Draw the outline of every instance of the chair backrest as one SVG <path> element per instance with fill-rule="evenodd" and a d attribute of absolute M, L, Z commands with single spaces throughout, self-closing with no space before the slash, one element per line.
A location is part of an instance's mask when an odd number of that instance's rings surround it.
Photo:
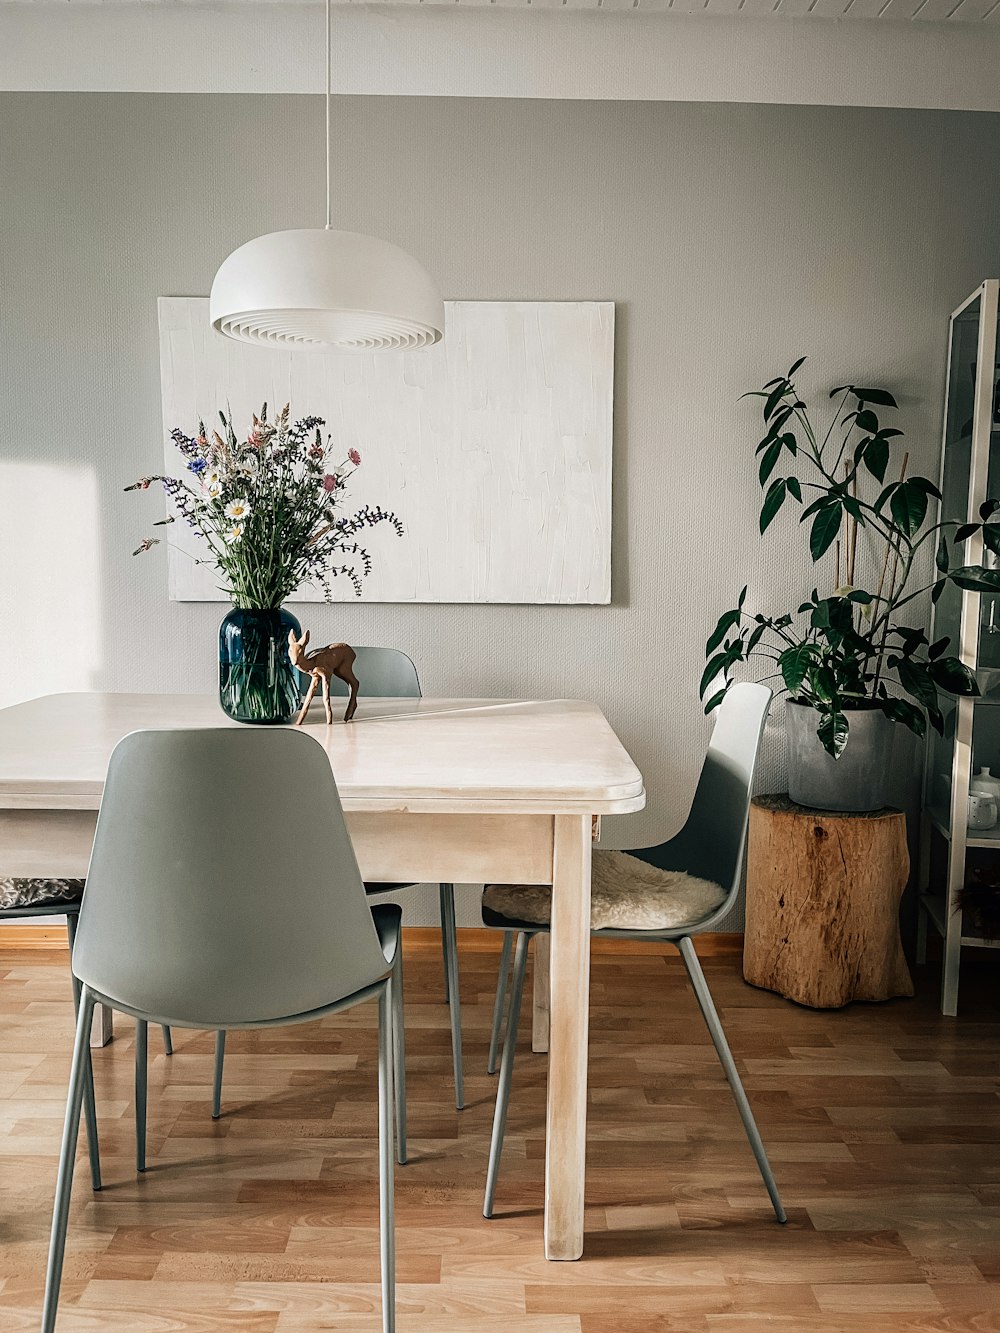
<path fill-rule="evenodd" d="M 663 845 L 638 853 L 644 860 L 669 868 L 679 868 L 718 884 L 728 891 L 726 910 L 739 889 L 753 780 L 763 732 L 773 692 L 762 684 L 738 683 L 731 686 L 716 715 L 716 720 L 688 819 L 678 835 Z"/>
<path fill-rule="evenodd" d="M 388 971 L 365 895 L 328 756 L 318 743 L 301 731 L 234 728 L 142 731 L 125 736 L 112 753 L 81 910 L 72 969 L 85 984 L 151 1019 L 208 1028 L 232 1027 L 290 1017 L 328 1006 L 379 980 Z"/>
<path fill-rule="evenodd" d="M 355 649 L 356 657 L 354 670 L 359 683 L 359 697 L 406 698 L 421 698 L 421 689 L 415 665 L 407 655 L 398 649 L 379 647 L 360 647 Z M 330 682 L 331 696 L 346 696 L 349 692 L 347 684 L 334 677 Z"/>

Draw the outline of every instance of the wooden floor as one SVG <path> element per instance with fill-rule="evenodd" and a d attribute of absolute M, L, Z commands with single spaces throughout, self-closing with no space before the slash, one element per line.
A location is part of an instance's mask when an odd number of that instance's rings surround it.
<path fill-rule="evenodd" d="M 675 957 L 598 955 L 594 961 L 586 1259 L 576 1264 L 548 1264 L 541 1256 L 545 1060 L 525 1051 L 517 1070 L 495 1221 L 480 1215 L 495 1082 L 483 1074 L 496 963 L 490 953 L 463 950 L 462 979 L 468 1109 L 453 1111 L 447 1009 L 441 1001 L 440 958 L 423 948 L 407 960 L 407 1023 L 411 1162 L 397 1176 L 399 1333 L 642 1333 L 762 1330 L 1000 1330 L 1000 1032 L 995 971 L 963 968 L 964 1016 L 945 1020 L 936 1012 L 936 968 L 926 968 L 917 998 L 826 1013 L 802 1009 L 741 983 L 737 956 L 712 956 L 705 962 L 790 1214 L 787 1228 L 775 1224 L 721 1072 Z M 95 1054 L 106 1189 L 93 1196 L 83 1159 L 77 1170 L 60 1331 L 243 1330 L 254 1333 L 379 1329 L 374 1006 L 306 1027 L 230 1036 L 224 1119 L 210 1120 L 211 1038 L 179 1031 L 171 1060 L 151 1029 L 151 1171 L 137 1179 L 132 1168 L 131 1025 L 121 1020 L 114 1044 Z M 72 1026 L 65 953 L 0 952 L 0 1330 L 36 1330 Z"/>

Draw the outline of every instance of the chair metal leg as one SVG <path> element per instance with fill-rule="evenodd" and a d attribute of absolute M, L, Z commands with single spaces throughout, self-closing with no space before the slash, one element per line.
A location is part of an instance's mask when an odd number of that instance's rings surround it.
<path fill-rule="evenodd" d="M 506 1033 L 502 1054 L 490 1150 L 483 1214 L 487 1218 L 491 1218 L 503 1144 L 514 1062 L 526 966 L 529 937 L 526 933 L 518 933 L 515 952 Z"/>
<path fill-rule="evenodd" d="M 216 1030 L 215 1047 L 212 1107 L 212 1118 L 218 1120 L 221 1115 L 221 1104 L 223 1080 L 226 1036 L 225 1030 Z"/>
<path fill-rule="evenodd" d="M 496 1074 L 496 1064 L 505 1008 L 507 981 L 510 965 L 514 934 L 512 931 L 504 931 L 497 982 L 487 1069 L 489 1075 Z"/>
<path fill-rule="evenodd" d="M 380 1214 L 380 1244 L 383 1333 L 395 1333 L 395 1256 L 393 1135 L 391 1097 L 392 1075 L 392 1020 L 390 986 L 388 982 L 379 995 L 379 1043 L 378 1090 Z"/>
<path fill-rule="evenodd" d="M 55 1327 L 64 1256 L 74 1165 L 89 1054 L 89 1042 L 94 1009 L 92 993 L 84 986 L 77 1022 L 54 1204 L 47 1269 L 42 1321 L 42 1333 L 52 1333 Z"/>
<path fill-rule="evenodd" d="M 464 1109 L 464 1087 L 461 1021 L 454 886 L 450 884 L 442 884 L 439 888 L 442 937 L 448 980 L 448 997 L 449 1001 L 456 1109 Z"/>
<path fill-rule="evenodd" d="M 102 1188 L 97 1120 L 92 1058 L 88 1041 L 83 1103 L 92 1185 L 92 1189 L 96 1192 Z M 75 941 L 77 918 L 73 913 L 67 915 L 66 921 L 71 961 L 71 979 L 73 992 L 75 1017 L 79 1015 L 81 991 L 81 983 L 72 971 L 72 954 Z"/>
<path fill-rule="evenodd" d="M 764 1146 L 696 952 L 693 940 L 689 937 L 682 937 L 677 943 L 695 994 L 738 1108 L 744 1128 L 778 1221 L 784 1223 L 787 1217 Z"/>
<path fill-rule="evenodd" d="M 137 1019 L 135 1038 L 135 1124 L 136 1146 L 136 1171 L 141 1173 L 146 1171 L 147 1105 L 148 1024 L 145 1020 Z"/>
<path fill-rule="evenodd" d="M 162 1025 L 162 1030 L 164 1049 L 166 1055 L 171 1057 L 173 1053 L 172 1036 L 170 1026 Z"/>
<path fill-rule="evenodd" d="M 453 891 L 453 886 L 442 883 L 439 887 L 439 902 L 441 906 L 440 918 L 441 928 L 442 961 L 443 975 L 443 998 L 445 1003 L 450 1003 L 449 955 L 445 929 L 444 896 L 449 887 Z"/>
<path fill-rule="evenodd" d="M 402 949 L 398 946 L 390 985 L 392 1006 L 393 1078 L 395 1117 L 396 1156 L 399 1164 L 404 1165 L 407 1160 L 406 1104 L 405 1045 L 402 961 Z"/>

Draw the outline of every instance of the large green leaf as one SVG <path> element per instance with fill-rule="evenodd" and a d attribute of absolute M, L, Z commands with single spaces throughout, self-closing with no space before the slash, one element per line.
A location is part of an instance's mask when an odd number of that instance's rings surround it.
<path fill-rule="evenodd" d="M 794 696 L 801 687 L 813 658 L 814 650 L 811 644 L 799 644 L 787 649 L 779 656 L 778 663 L 786 689 Z"/>
<path fill-rule="evenodd" d="M 898 528 L 909 537 L 914 536 L 923 523 L 928 508 L 928 498 L 926 490 L 912 481 L 907 481 L 900 484 L 892 494 L 890 501 L 890 512 Z"/>
<path fill-rule="evenodd" d="M 842 519 L 842 510 L 840 504 L 834 503 L 816 513 L 810 534 L 810 549 L 813 561 L 817 561 L 831 546 L 840 528 Z"/>
<path fill-rule="evenodd" d="M 704 712 L 706 716 L 708 715 L 723 702 L 726 696 L 727 690 L 723 688 L 709 699 L 704 708 Z"/>
<path fill-rule="evenodd" d="M 935 561 L 938 570 L 942 573 L 946 574 L 949 569 L 949 560 L 948 547 L 946 534 L 943 530 L 940 535 L 936 552 Z"/>
<path fill-rule="evenodd" d="M 791 378 L 804 363 L 807 358 L 804 354 L 797 359 L 787 373 L 786 379 L 790 381 Z"/>
<path fill-rule="evenodd" d="M 873 505 L 876 512 L 881 512 L 887 499 L 892 496 L 899 486 L 900 482 L 891 482 L 883 488 Z"/>
<path fill-rule="evenodd" d="M 776 408 L 788 389 L 787 381 L 781 380 L 776 385 L 769 395 L 765 404 L 763 411 L 764 420 L 768 421 Z"/>
<path fill-rule="evenodd" d="M 831 667 L 824 664 L 810 668 L 807 674 L 808 685 L 813 697 L 822 704 L 828 704 L 832 702 L 837 692 L 837 683 L 835 675 Z"/>
<path fill-rule="evenodd" d="M 699 698 L 704 698 L 706 692 L 710 685 L 714 683 L 720 673 L 724 670 L 728 660 L 728 653 L 724 651 L 713 655 L 709 660 L 704 670 L 699 687 Z"/>
<path fill-rule="evenodd" d="M 884 480 L 889 460 L 889 446 L 884 438 L 872 437 L 868 442 L 864 450 L 863 457 L 865 466 L 871 475 L 875 477 L 881 484 Z"/>
<path fill-rule="evenodd" d="M 929 675 L 928 665 L 905 658 L 899 658 L 890 662 L 894 666 L 903 689 L 909 694 L 927 707 L 937 707 L 937 688 Z"/>
<path fill-rule="evenodd" d="M 918 736 L 923 737 L 926 732 L 926 723 L 923 713 L 914 705 L 905 700 L 898 698 L 888 698 L 883 700 L 881 706 L 883 714 L 891 720 L 906 726 Z"/>
<path fill-rule="evenodd" d="M 847 744 L 849 736 L 849 726 L 845 715 L 838 710 L 822 713 L 817 730 L 817 735 L 827 752 L 835 759 L 839 759 Z"/>
<path fill-rule="evenodd" d="M 943 499 L 940 489 L 929 479 L 921 476 L 916 476 L 910 479 L 910 485 L 915 488 L 919 488 L 929 495 L 939 500 Z"/>
<path fill-rule="evenodd" d="M 785 478 L 777 478 L 771 485 L 766 493 L 764 503 L 761 510 L 759 525 L 761 534 L 764 533 L 780 509 L 786 497 L 787 491 L 787 484 Z"/>
<path fill-rule="evenodd" d="M 920 646 L 928 642 L 926 635 L 922 627 L 894 626 L 890 633 L 900 639 L 899 651 L 902 655 L 908 657 L 912 656 Z"/>
<path fill-rule="evenodd" d="M 927 669 L 930 677 L 937 686 L 951 694 L 976 697 L 980 695 L 980 689 L 975 674 L 956 656 L 938 657 L 930 662 Z"/>
<path fill-rule="evenodd" d="M 963 566 L 952 570 L 948 576 L 953 583 L 964 590 L 992 593 L 1000 591 L 1000 570 L 988 569 L 982 566 Z"/>
<path fill-rule="evenodd" d="M 864 403 L 871 403 L 878 406 L 897 407 L 897 402 L 890 392 L 877 388 L 856 388 L 852 386 L 852 390 L 857 398 Z"/>
<path fill-rule="evenodd" d="M 778 437 L 769 444 L 761 459 L 759 470 L 759 481 L 762 487 L 773 471 L 781 455 L 783 448 L 783 437 Z"/>
<path fill-rule="evenodd" d="M 740 616 L 740 609 L 733 609 L 722 614 L 719 619 L 714 630 L 707 641 L 705 650 L 707 655 L 712 654 L 720 645 L 731 628 L 738 623 Z"/>
<path fill-rule="evenodd" d="M 766 623 L 759 623 L 750 634 L 745 645 L 745 655 L 748 659 L 753 652 L 767 628 Z"/>

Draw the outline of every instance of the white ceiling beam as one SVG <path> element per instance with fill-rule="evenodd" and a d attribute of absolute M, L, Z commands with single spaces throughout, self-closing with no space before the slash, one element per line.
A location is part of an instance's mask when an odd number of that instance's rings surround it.
<path fill-rule="evenodd" d="M 703 101 L 1000 110 L 1000 23 L 857 22 L 783 18 L 697 17 L 660 13 L 556 10 L 351 4 L 339 6 L 334 15 L 334 87 L 341 94 Z M 0 90 L 315 93 L 323 88 L 322 8 L 315 4 L 11 4 L 0 1 Z"/>

